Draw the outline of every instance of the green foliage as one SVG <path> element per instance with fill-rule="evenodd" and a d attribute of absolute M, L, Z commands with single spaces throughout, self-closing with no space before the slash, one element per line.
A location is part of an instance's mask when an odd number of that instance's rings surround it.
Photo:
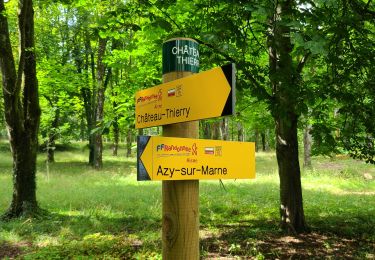
<path fill-rule="evenodd" d="M 83 106 L 82 101 L 77 97 L 81 79 L 75 72 L 75 68 L 68 64 L 62 65 L 51 59 L 47 60 L 43 60 L 38 63 L 38 74 L 41 98 L 40 103 L 43 112 L 42 114 L 40 128 L 40 133 L 45 139 L 51 133 L 65 141 L 69 141 L 79 138 L 80 124 L 81 119 L 79 115 L 82 114 Z M 56 118 L 58 117 L 59 124 L 53 127 L 53 122 Z"/>
<path fill-rule="evenodd" d="M 96 1 L 77 0 L 73 1 L 36 1 L 36 20 L 37 46 L 39 61 L 38 70 L 41 94 L 53 94 L 55 98 L 53 106 L 42 99 L 43 114 L 41 127 L 43 136 L 52 131 L 66 140 L 85 138 L 92 129 L 81 130 L 89 124 L 85 118 L 82 89 L 87 89 L 95 95 L 95 76 L 90 65 L 90 54 L 94 59 L 94 70 L 96 65 L 97 37 L 105 38 L 109 41 L 104 59 L 106 66 L 112 70 L 110 85 L 106 90 L 105 113 L 104 122 L 99 125 L 102 132 L 107 133 L 108 126 L 115 122 L 123 132 L 134 127 L 134 94 L 138 90 L 161 83 L 161 45 L 164 40 L 177 36 L 191 37 L 200 42 L 201 71 L 230 62 L 235 62 L 237 67 L 237 86 L 240 93 L 237 104 L 237 111 L 245 110 L 236 118 L 254 135 L 257 128 L 273 133 L 273 124 L 269 111 L 282 111 L 281 107 L 277 104 L 270 81 L 269 54 L 267 39 L 270 19 L 274 10 L 271 2 L 257 1 L 236 3 L 228 0 L 212 2 L 198 0 L 190 1 Z M 291 32 L 293 66 L 292 70 L 297 71 L 303 60 L 307 57 L 304 68 L 287 90 L 289 99 L 294 101 L 293 110 L 316 125 L 313 129 L 317 145 L 313 144 L 314 152 L 326 154 L 343 151 L 373 163 L 374 127 L 371 119 L 374 115 L 373 70 L 374 22 L 369 18 L 373 8 L 372 2 L 366 5 L 359 1 L 301 1 L 293 8 L 293 16 L 285 22 Z M 16 31 L 16 6 L 12 0 L 7 6 L 13 30 Z M 51 125 L 58 108 L 61 112 L 61 122 L 57 128 Z M 328 116 L 332 111 L 326 109 L 335 109 L 339 111 L 336 117 Z M 334 136 L 338 130 L 340 135 Z"/>
<path fill-rule="evenodd" d="M 331 13 L 320 20 L 321 32 L 326 35 L 325 39 L 327 48 L 324 56 L 320 56 L 311 66 L 314 66 L 314 71 L 309 76 L 309 83 L 316 89 L 315 94 L 319 101 L 314 110 L 313 116 L 315 121 L 314 132 L 315 139 L 319 141 L 326 140 L 325 151 L 345 151 L 355 158 L 361 159 L 370 163 L 375 163 L 374 155 L 375 147 L 374 139 L 375 133 L 375 127 L 372 119 L 375 115 L 374 68 L 375 61 L 374 56 L 375 40 L 373 36 L 374 28 L 373 20 L 368 15 L 374 9 L 374 5 L 369 3 L 366 7 L 361 1 L 353 1 L 349 3 L 343 1 L 334 4 L 320 3 L 317 8 L 318 13 Z"/>

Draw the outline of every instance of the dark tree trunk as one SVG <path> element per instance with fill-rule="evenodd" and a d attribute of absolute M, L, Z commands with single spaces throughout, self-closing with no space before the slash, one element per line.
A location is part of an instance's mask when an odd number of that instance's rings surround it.
<path fill-rule="evenodd" d="M 237 131 L 238 141 L 243 142 L 244 140 L 244 131 L 242 123 L 240 122 L 241 121 L 237 122 Z"/>
<path fill-rule="evenodd" d="M 304 129 L 304 167 L 310 167 L 312 166 L 311 159 L 311 151 L 312 137 L 310 132 L 311 130 L 311 125 L 307 125 Z"/>
<path fill-rule="evenodd" d="M 202 124 L 203 132 L 203 137 L 204 139 L 208 139 L 211 138 L 211 129 L 210 124 L 209 122 L 205 120 L 201 120 Z"/>
<path fill-rule="evenodd" d="M 116 101 L 117 93 L 117 92 L 114 88 L 114 84 L 118 85 L 119 77 L 119 75 L 118 70 L 115 70 L 115 72 L 111 81 L 111 90 L 112 96 L 114 100 L 112 104 L 113 110 L 115 113 L 113 124 L 113 133 L 114 137 L 112 151 L 112 155 L 117 157 L 118 153 L 119 140 L 120 132 L 118 120 L 118 116 L 116 111 L 118 105 Z"/>
<path fill-rule="evenodd" d="M 255 135 L 254 133 L 255 137 L 255 151 L 258 152 L 259 150 L 259 133 L 258 129 L 255 129 Z"/>
<path fill-rule="evenodd" d="M 131 157 L 132 140 L 132 133 L 131 129 L 128 129 L 126 139 L 126 144 L 127 150 L 126 157 Z"/>
<path fill-rule="evenodd" d="M 119 128 L 117 120 L 117 116 L 113 124 L 113 132 L 114 138 L 112 150 L 112 154 L 113 156 L 117 156 L 118 154 L 119 136 Z"/>
<path fill-rule="evenodd" d="M 280 203 L 281 225 L 286 232 L 298 233 L 306 231 L 307 227 L 305 222 L 303 206 L 301 181 L 298 154 L 297 126 L 299 113 L 296 110 L 299 96 L 298 92 L 300 87 L 299 83 L 300 74 L 305 61 L 301 62 L 297 67 L 293 65 L 291 53 L 293 49 L 290 36 L 291 32 L 289 23 L 293 20 L 293 13 L 296 3 L 291 0 L 283 0 L 275 3 L 273 15 L 270 18 L 270 32 L 268 37 L 269 57 L 269 75 L 273 90 L 274 101 L 273 102 L 272 112 L 276 125 L 276 152 L 279 170 L 280 186 Z"/>
<path fill-rule="evenodd" d="M 80 141 L 82 141 L 86 139 L 86 130 L 85 117 L 83 112 L 80 117 L 81 121 L 80 119 Z"/>
<path fill-rule="evenodd" d="M 4 2 L 0 0 L 0 65 L 2 76 L 4 105 L 7 109 L 5 111 L 5 118 L 8 130 L 13 160 L 13 195 L 11 204 L 5 216 L 7 218 L 34 215 L 39 210 L 36 197 L 36 161 L 38 141 L 38 133 L 40 117 L 40 112 L 37 81 L 36 74 L 36 65 L 34 49 L 34 34 L 33 5 L 31 0 L 21 0 L 19 3 L 19 14 L 18 18 L 20 39 L 20 54 L 17 74 L 10 41 L 7 18 L 3 14 L 5 9 Z"/>
<path fill-rule="evenodd" d="M 266 137 L 265 132 L 261 132 L 261 137 L 262 147 L 262 151 L 265 152 L 266 150 Z"/>
<path fill-rule="evenodd" d="M 276 152 L 278 164 L 280 181 L 280 199 L 281 203 L 280 210 L 282 227 L 286 230 L 293 233 L 305 232 L 306 226 L 303 207 L 300 168 L 298 156 L 298 149 L 297 126 L 298 117 L 294 114 L 291 113 L 287 116 L 276 119 L 276 134 L 277 138 L 276 147 Z"/>

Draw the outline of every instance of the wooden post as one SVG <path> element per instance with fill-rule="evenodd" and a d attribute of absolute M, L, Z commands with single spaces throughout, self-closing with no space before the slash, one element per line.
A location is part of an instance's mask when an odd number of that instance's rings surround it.
<path fill-rule="evenodd" d="M 182 181 L 162 181 L 162 225 L 163 253 L 163 259 L 168 260 L 182 260 L 187 259 L 191 260 L 199 259 L 199 180 L 184 180 Z M 163 126 L 163 136 L 173 137 L 199 138 L 199 121 L 193 121 Z M 178 67 L 176 64 L 177 71 L 172 71 L 165 73 L 164 67 L 170 57 L 166 57 L 163 45 L 163 83 L 194 74 L 196 70 L 187 68 L 190 71 L 186 71 L 186 66 Z M 171 42 L 193 42 L 196 47 L 198 45 L 194 40 L 186 38 L 175 38 L 167 41 L 163 44 L 171 44 Z M 180 51 L 174 47 L 172 53 L 178 55 Z M 179 60 L 181 63 L 181 57 L 187 62 L 189 62 L 187 57 L 182 55 Z M 179 49 L 183 48 L 186 45 L 177 45 Z M 200 57 L 198 56 L 196 51 L 193 56 Z M 190 48 L 189 52 L 193 51 Z"/>

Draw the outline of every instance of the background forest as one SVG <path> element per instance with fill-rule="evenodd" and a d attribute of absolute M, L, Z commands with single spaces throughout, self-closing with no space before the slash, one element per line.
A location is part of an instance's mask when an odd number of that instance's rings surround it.
<path fill-rule="evenodd" d="M 278 110 L 277 97 L 273 88 L 271 76 L 278 77 L 269 61 L 270 54 L 270 20 L 274 14 L 274 3 L 270 1 L 212 1 L 93 1 L 35 1 L 35 42 L 40 103 L 42 111 L 39 138 L 41 144 L 48 145 L 52 161 L 54 142 L 64 143 L 80 140 L 84 141 L 96 134 L 103 134 L 105 140 L 116 144 L 120 140 L 134 140 L 134 92 L 161 83 L 161 45 L 163 41 L 175 37 L 191 37 L 200 43 L 201 72 L 234 61 L 238 71 L 236 117 L 201 122 L 202 136 L 236 140 L 257 141 L 258 149 L 266 150 L 275 147 L 274 121 L 271 114 Z M 298 117 L 299 136 L 310 133 L 314 135 L 313 153 L 331 155 L 344 152 L 372 163 L 374 154 L 374 124 L 372 119 L 374 114 L 374 20 L 373 1 L 298 1 L 294 7 L 293 14 L 285 24 L 290 34 L 289 50 L 291 71 L 297 79 L 285 91 L 295 107 L 291 108 Z M 16 12 L 18 2 L 10 1 L 6 3 L 12 42 L 16 52 L 18 44 Z M 99 95 L 103 102 L 103 115 L 98 117 Z M 6 138 L 5 122 L 1 119 L 2 137 Z M 159 129 L 147 129 L 146 133 L 156 133 Z M 0 109 L 4 112 L 3 103 Z"/>
<path fill-rule="evenodd" d="M 63 0 L 23 1 L 33 7 L 34 41 L 28 48 L 18 31 L 32 21 L 22 24 L 16 0 L 0 1 L 0 37 L 7 27 L 15 64 L 28 64 L 28 55 L 18 55 L 23 51 L 35 54 L 37 87 L 33 94 L 23 91 L 19 98 L 34 96 L 41 107 L 39 129 L 35 134 L 38 142 L 37 174 L 41 174 L 37 199 L 41 201 L 41 207 L 51 212 L 47 220 L 27 223 L 29 232 L 22 229 L 23 222 L 0 222 L 0 250 L 18 255 L 24 250 L 38 251 L 43 245 L 26 241 L 43 240 L 37 233 L 47 232 L 52 222 L 63 223 L 76 231 L 73 235 L 67 229 L 46 242 L 46 250 L 35 257 L 108 256 L 115 257 L 160 257 L 160 244 L 157 240 L 160 209 L 159 187 L 155 184 L 141 184 L 150 189 L 153 198 L 150 218 L 146 218 L 147 206 L 142 204 L 135 207 L 119 204 L 110 209 L 100 208 L 114 197 L 121 200 L 111 189 L 93 190 L 87 197 L 103 192 L 98 205 L 92 202 L 93 212 L 78 213 L 82 206 L 77 198 L 68 205 L 61 202 L 68 197 L 68 192 L 58 199 L 51 192 L 64 189 L 56 184 L 64 177 L 74 187 L 73 179 L 89 189 L 88 180 L 112 186 L 102 175 L 120 183 L 122 192 L 139 194 L 134 189 L 135 176 L 122 174 L 134 174 L 136 135 L 161 135 L 162 127 L 136 130 L 134 124 L 135 92 L 161 83 L 162 59 L 162 42 L 175 37 L 189 37 L 199 42 L 200 72 L 229 63 L 236 63 L 237 75 L 236 112 L 235 116 L 200 121 L 200 138 L 256 142 L 258 179 L 251 187 L 244 183 L 217 185 L 204 183 L 202 189 L 202 220 L 203 229 L 202 256 L 248 256 L 262 258 L 291 257 L 293 249 L 271 251 L 271 245 L 279 234 L 302 234 L 304 252 L 296 255 L 304 257 L 313 255 L 314 243 L 319 240 L 329 244 L 318 257 L 334 255 L 336 250 L 343 250 L 343 257 L 351 256 L 373 258 L 374 245 L 373 220 L 375 212 L 374 197 L 375 153 L 375 4 L 370 0 L 305 0 L 255 1 L 151 0 Z M 12 201 L 11 159 L 7 135 L 13 128 L 9 120 L 17 115 L 7 104 L 9 89 L 6 84 L 5 36 L 0 42 L 3 87 L 1 92 L 0 116 L 0 176 L 4 175 L 0 185 L 0 209 L 9 217 L 20 216 L 24 209 Z M 248 224 L 245 215 L 261 204 L 243 204 L 238 196 L 251 199 L 256 194 L 261 194 L 268 203 L 259 210 L 263 224 Z M 318 186 L 331 178 L 333 184 L 329 187 L 320 186 L 322 191 L 349 188 L 341 195 L 335 193 L 313 205 L 308 203 L 320 197 L 307 191 L 302 200 L 302 188 Z M 124 225 L 130 236 L 126 238 L 112 231 L 115 225 Z M 215 196 L 230 197 L 225 207 L 210 202 Z M 79 241 L 64 253 L 61 245 L 72 237 Z M 347 201 L 351 192 L 360 196 L 342 207 L 332 201 Z M 359 217 L 356 221 L 348 223 L 335 219 L 341 213 L 348 218 Z M 325 232 L 333 232 L 332 245 L 323 238 Z M 255 242 L 261 234 L 268 234 L 263 246 Z M 144 221 L 145 225 L 137 236 L 132 229 Z M 344 222 L 348 229 L 335 234 L 335 228 Z M 126 216 L 111 212 L 125 208 L 130 213 Z M 96 251 L 88 246 L 91 240 L 103 250 Z M 74 223 L 91 222 L 79 231 Z M 347 250 L 342 249 L 343 238 L 351 242 Z M 66 212 L 77 213 L 76 220 L 68 219 Z M 333 218 L 324 223 L 320 219 L 325 213 Z M 239 202 L 239 208 L 231 208 L 230 202 Z M 30 107 L 29 113 L 39 114 L 37 108 Z M 236 234 L 230 224 L 239 225 Z M 225 236 L 220 230 L 233 231 Z M 362 253 L 354 252 L 357 247 L 362 248 Z M 28 102 L 24 102 L 21 108 L 26 109 Z M 25 237 L 14 229 L 23 230 Z M 51 196 L 51 201 L 45 200 L 45 196 Z M 304 211 L 303 200 L 308 202 Z M 263 193 L 270 189 L 269 197 Z M 97 229 L 93 235 L 89 229 Z M 12 146 L 13 158 L 16 149 Z M 269 181 L 272 188 L 266 187 Z"/>

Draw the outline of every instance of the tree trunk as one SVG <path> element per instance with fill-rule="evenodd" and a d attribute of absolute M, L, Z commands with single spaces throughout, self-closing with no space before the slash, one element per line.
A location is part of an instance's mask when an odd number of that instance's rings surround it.
<path fill-rule="evenodd" d="M 105 66 L 103 62 L 107 41 L 107 40 L 99 37 L 98 57 L 97 64 L 97 90 L 96 115 L 95 122 L 96 122 L 95 126 L 100 128 L 103 124 L 104 112 L 104 103 L 105 95 L 104 97 L 105 89 Z M 102 131 L 97 131 L 94 135 L 94 169 L 100 169 L 103 167 L 102 156 L 103 148 Z"/>
<path fill-rule="evenodd" d="M 244 132 L 243 125 L 239 120 L 237 123 L 237 131 L 238 141 L 243 142 L 244 140 Z"/>
<path fill-rule="evenodd" d="M 211 126 L 212 128 L 212 133 L 211 133 L 212 135 L 211 139 L 217 140 L 221 140 L 222 138 L 222 134 L 220 125 L 220 121 L 215 121 L 217 122 L 213 122 Z"/>
<path fill-rule="evenodd" d="M 266 150 L 266 137 L 265 132 L 261 132 L 261 137 L 262 147 L 262 151 L 265 152 Z"/>
<path fill-rule="evenodd" d="M 211 136 L 211 132 L 210 123 L 206 120 L 202 120 L 199 122 L 202 122 L 203 132 L 203 138 L 205 139 L 209 139 Z"/>
<path fill-rule="evenodd" d="M 312 137 L 310 133 L 312 127 L 310 126 L 312 125 L 307 125 L 304 129 L 304 167 L 310 167 L 312 166 L 311 159 L 311 151 Z"/>
<path fill-rule="evenodd" d="M 89 164 L 93 166 L 94 158 L 94 135 L 90 133 L 94 128 L 94 120 L 95 116 L 94 103 L 94 91 L 90 90 L 89 72 L 91 67 L 92 75 L 93 79 L 91 80 L 94 81 L 95 77 L 95 65 L 93 52 L 90 43 L 89 33 L 86 30 L 85 35 L 85 61 L 84 70 L 86 71 L 85 76 L 85 80 L 84 85 L 81 89 L 81 94 L 83 101 L 84 106 L 86 123 L 87 123 L 86 134 L 88 139 L 89 155 Z M 82 69 L 80 67 L 81 62 L 79 57 L 75 57 L 76 64 L 78 73 L 82 72 Z M 94 86 L 95 81 L 92 85 Z"/>
<path fill-rule="evenodd" d="M 297 124 L 299 115 L 296 109 L 298 103 L 300 83 L 299 80 L 301 71 L 305 61 L 294 67 L 291 54 L 293 49 L 290 36 L 291 33 L 289 25 L 293 18 L 293 13 L 296 3 L 291 0 L 282 0 L 275 3 L 274 13 L 270 17 L 270 31 L 267 41 L 269 49 L 269 76 L 272 86 L 274 100 L 272 106 L 272 112 L 276 125 L 276 152 L 278 164 L 280 183 L 280 202 L 281 226 L 286 232 L 298 233 L 306 231 L 307 227 L 305 222 L 302 197 L 302 192 L 298 154 Z"/>
<path fill-rule="evenodd" d="M 132 140 L 132 133 L 131 129 L 128 129 L 126 139 L 126 144 L 127 150 L 126 157 L 131 157 Z"/>
<path fill-rule="evenodd" d="M 56 134 L 57 136 L 56 129 L 58 128 L 60 111 L 58 108 L 55 113 L 54 119 L 51 126 L 52 128 L 48 135 L 47 146 L 47 162 L 51 163 L 54 162 L 55 162 L 55 150 Z"/>
<path fill-rule="evenodd" d="M 229 140 L 229 127 L 228 118 L 226 117 L 224 117 L 221 122 L 221 126 L 222 140 Z"/>
<path fill-rule="evenodd" d="M 47 162 L 50 163 L 54 163 L 55 161 L 54 153 L 55 147 L 55 139 L 53 134 L 50 134 L 48 138 L 47 145 L 46 150 L 47 148 Z"/>
<path fill-rule="evenodd" d="M 118 120 L 118 116 L 116 111 L 117 109 L 118 104 L 117 103 L 117 92 L 114 88 L 114 85 L 118 85 L 119 81 L 119 71 L 118 69 L 113 72 L 115 72 L 112 80 L 111 81 L 111 93 L 113 100 L 112 104 L 112 108 L 115 114 L 113 124 L 113 130 L 114 140 L 112 150 L 112 154 L 113 156 L 117 156 L 118 154 L 119 138 L 120 132 Z"/>
<path fill-rule="evenodd" d="M 112 154 L 113 156 L 117 156 L 118 154 L 119 138 L 119 125 L 118 127 L 117 117 L 116 117 L 114 122 L 113 125 L 113 132 L 114 138 L 112 150 Z"/>
<path fill-rule="evenodd" d="M 269 129 L 266 129 L 265 134 L 265 151 L 269 151 L 270 150 L 270 146 L 269 139 L 270 141 Z"/>
<path fill-rule="evenodd" d="M 83 112 L 80 116 L 80 140 L 82 143 L 84 139 L 85 140 L 86 139 L 86 135 L 85 134 L 86 130 L 85 119 L 84 114 Z"/>
<path fill-rule="evenodd" d="M 255 135 L 254 133 L 255 137 L 255 151 L 258 152 L 259 150 L 259 133 L 258 129 L 255 129 Z"/>
<path fill-rule="evenodd" d="M 302 196 L 302 192 L 299 161 L 298 158 L 298 149 L 297 126 L 298 117 L 294 114 L 290 114 L 286 117 L 276 119 L 276 137 L 277 135 L 276 152 L 279 170 L 280 186 L 280 195 L 281 207 L 280 205 L 281 222 L 283 229 L 293 233 L 305 232 L 306 226 L 304 215 Z"/>
<path fill-rule="evenodd" d="M 4 1 L 0 1 L 0 65 L 2 76 L 4 104 L 6 108 L 5 115 L 13 160 L 13 195 L 11 204 L 7 212 L 4 216 L 10 218 L 34 215 L 39 210 L 36 197 L 36 161 L 38 142 L 38 133 L 40 118 L 40 112 L 37 81 L 36 74 L 36 67 L 34 43 L 34 34 L 33 5 L 31 0 L 19 0 L 19 13 L 18 18 L 20 41 L 20 54 L 18 68 L 18 74 L 16 71 L 9 34 L 7 18 L 3 14 L 5 11 Z"/>

